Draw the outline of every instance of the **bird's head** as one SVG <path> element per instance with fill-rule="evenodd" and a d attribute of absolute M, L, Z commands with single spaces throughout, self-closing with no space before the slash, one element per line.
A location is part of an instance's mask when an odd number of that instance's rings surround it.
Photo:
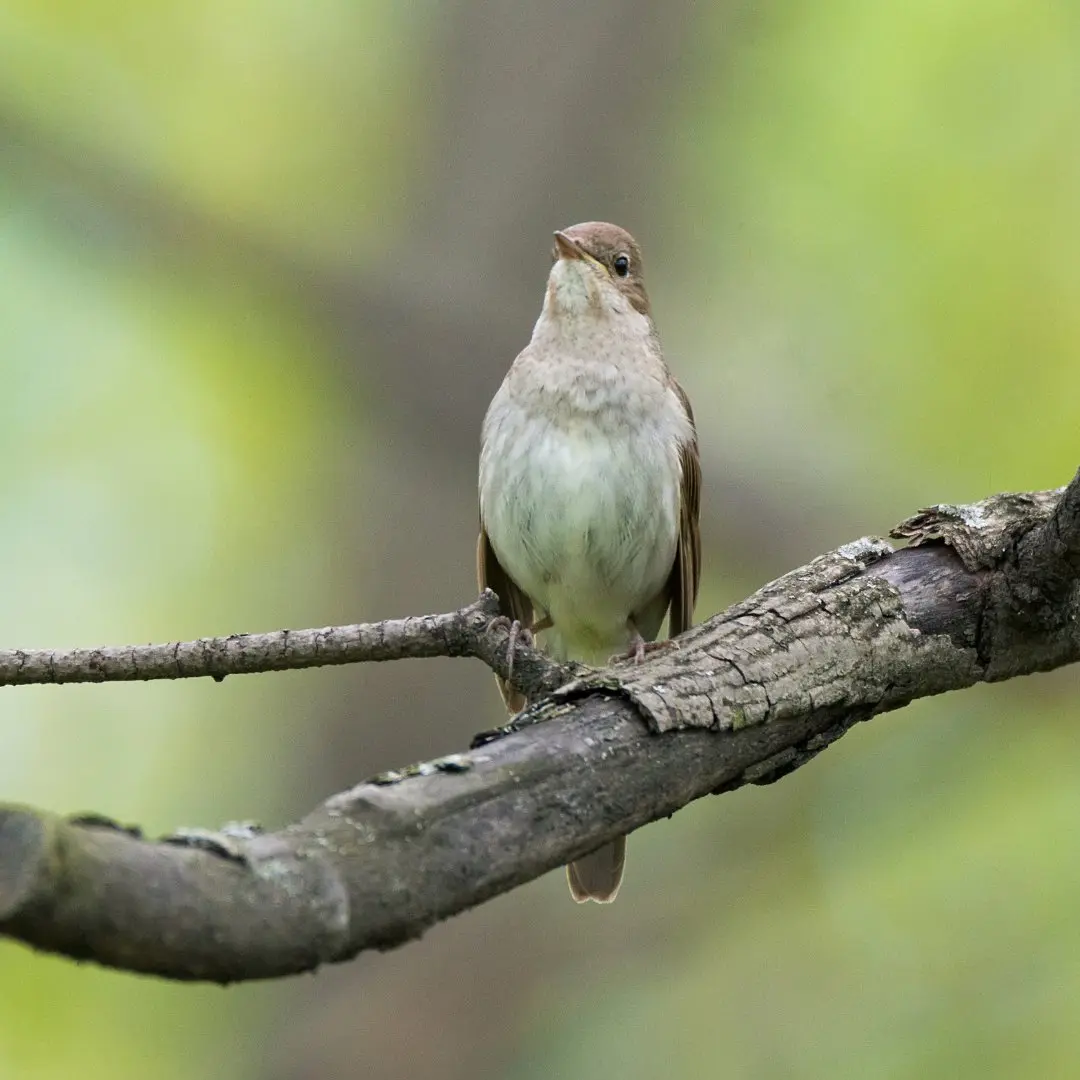
<path fill-rule="evenodd" d="M 587 222 L 554 232 L 553 260 L 545 300 L 545 311 L 554 315 L 598 314 L 626 314 L 632 311 L 649 318 L 650 306 L 644 283 L 641 250 L 632 236 L 620 227 L 604 222 Z"/>

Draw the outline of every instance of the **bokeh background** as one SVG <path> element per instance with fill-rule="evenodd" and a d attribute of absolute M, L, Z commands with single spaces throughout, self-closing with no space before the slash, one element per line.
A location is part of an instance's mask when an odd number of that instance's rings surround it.
<path fill-rule="evenodd" d="M 826 548 L 888 527 L 922 505 L 1066 483 L 1080 459 L 1080 9 L 1010 0 L 619 2 L 296 0 L 2 0 L 0 41 L 0 643 L 12 647 L 93 645 L 327 624 L 446 609 L 472 598 L 477 435 L 484 407 L 538 314 L 553 228 L 596 217 L 627 225 L 644 244 L 655 311 L 669 357 L 695 404 L 705 459 L 703 616 Z M 17 1080 L 161 1078 L 486 1080 L 573 1076 L 865 1078 L 1071 1076 L 1080 1057 L 1078 672 L 1067 671 L 928 701 L 872 722 L 782 784 L 707 800 L 634 836 L 626 885 L 615 907 L 576 909 L 558 872 L 434 929 L 418 944 L 275 985 L 184 987 L 73 965 L 0 942 L 0 1076 Z M 276 826 L 378 769 L 457 750 L 501 717 L 494 685 L 477 663 L 445 661 L 270 675 L 213 683 L 27 688 L 0 692 L 0 797 L 64 811 L 96 810 L 154 831 L 248 817 Z"/>

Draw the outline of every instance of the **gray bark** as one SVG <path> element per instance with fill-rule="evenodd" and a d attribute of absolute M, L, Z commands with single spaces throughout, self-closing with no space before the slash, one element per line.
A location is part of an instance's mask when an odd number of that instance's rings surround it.
<path fill-rule="evenodd" d="M 209 677 L 220 683 L 226 676 L 391 660 L 465 656 L 478 657 L 503 676 L 513 675 L 516 683 L 529 695 L 549 691 L 566 683 L 576 668 L 554 664 L 519 638 L 513 656 L 513 673 L 509 663 L 507 627 L 500 626 L 498 598 L 488 589 L 476 602 L 453 612 L 359 624 L 196 639 L 191 641 L 62 650 L 0 650 L 0 686 L 125 681 L 149 681 Z"/>
<path fill-rule="evenodd" d="M 226 982 L 296 973 L 413 939 L 435 922 L 490 898 L 710 793 L 773 781 L 805 763 L 856 723 L 924 696 L 1061 666 L 1080 659 L 1080 473 L 1065 490 L 992 497 L 971 507 L 935 507 L 903 522 L 893 533 L 912 545 L 896 551 L 883 541 L 866 538 L 818 558 L 694 629 L 644 663 L 584 672 L 466 752 L 378 776 L 330 799 L 303 820 L 273 834 L 239 826 L 214 833 L 186 830 L 156 843 L 102 818 L 67 819 L 18 807 L 0 808 L 0 933 L 46 950 L 165 977 Z M 484 646 L 455 641 L 454 652 L 490 653 L 494 666 L 505 668 L 505 628 L 487 628 L 483 601 L 443 619 L 466 618 L 459 631 Z M 565 675 L 524 649 L 528 681 Z"/>

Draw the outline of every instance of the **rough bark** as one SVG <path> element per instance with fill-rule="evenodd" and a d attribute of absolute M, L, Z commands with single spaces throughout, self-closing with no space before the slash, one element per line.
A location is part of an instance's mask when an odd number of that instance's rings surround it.
<path fill-rule="evenodd" d="M 1080 473 L 1065 490 L 993 497 L 970 507 L 938 506 L 910 518 L 893 531 L 912 546 L 896 551 L 879 539 L 858 540 L 786 575 L 657 652 L 646 663 L 581 673 L 499 731 L 485 734 L 469 751 L 378 776 L 330 799 L 302 821 L 272 834 L 239 825 L 214 833 L 188 829 L 156 843 L 102 818 L 67 819 L 15 806 L 0 810 L 0 933 L 43 949 L 170 978 L 227 982 L 300 972 L 418 937 L 430 924 L 496 895 L 707 794 L 777 779 L 800 766 L 859 721 L 928 695 L 1057 667 L 1080 659 Z M 505 630 L 485 628 L 484 598 L 450 617 L 463 635 L 485 640 L 495 665 L 505 665 Z M 542 659 L 525 649 L 531 679 L 553 678 Z M 479 652 L 442 630 L 431 635 L 459 652 Z"/>

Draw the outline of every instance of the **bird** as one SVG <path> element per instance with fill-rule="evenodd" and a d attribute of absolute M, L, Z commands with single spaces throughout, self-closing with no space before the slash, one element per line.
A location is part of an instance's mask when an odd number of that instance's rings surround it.
<path fill-rule="evenodd" d="M 499 596 L 501 617 L 510 620 L 512 633 L 542 634 L 542 646 L 551 657 L 604 667 L 619 655 L 642 663 L 667 614 L 669 638 L 691 627 L 701 571 L 699 519 L 701 472 L 696 428 L 689 398 L 667 367 L 645 289 L 641 248 L 628 231 L 607 222 L 586 222 L 556 231 L 543 305 L 528 344 L 515 359 L 487 409 L 481 431 L 477 565 L 480 590 L 489 587 Z M 574 901 L 613 902 L 624 875 L 626 837 L 621 837 L 567 865 L 568 886 Z M 499 681 L 506 706 L 515 714 L 528 703 L 507 682 Z"/>

